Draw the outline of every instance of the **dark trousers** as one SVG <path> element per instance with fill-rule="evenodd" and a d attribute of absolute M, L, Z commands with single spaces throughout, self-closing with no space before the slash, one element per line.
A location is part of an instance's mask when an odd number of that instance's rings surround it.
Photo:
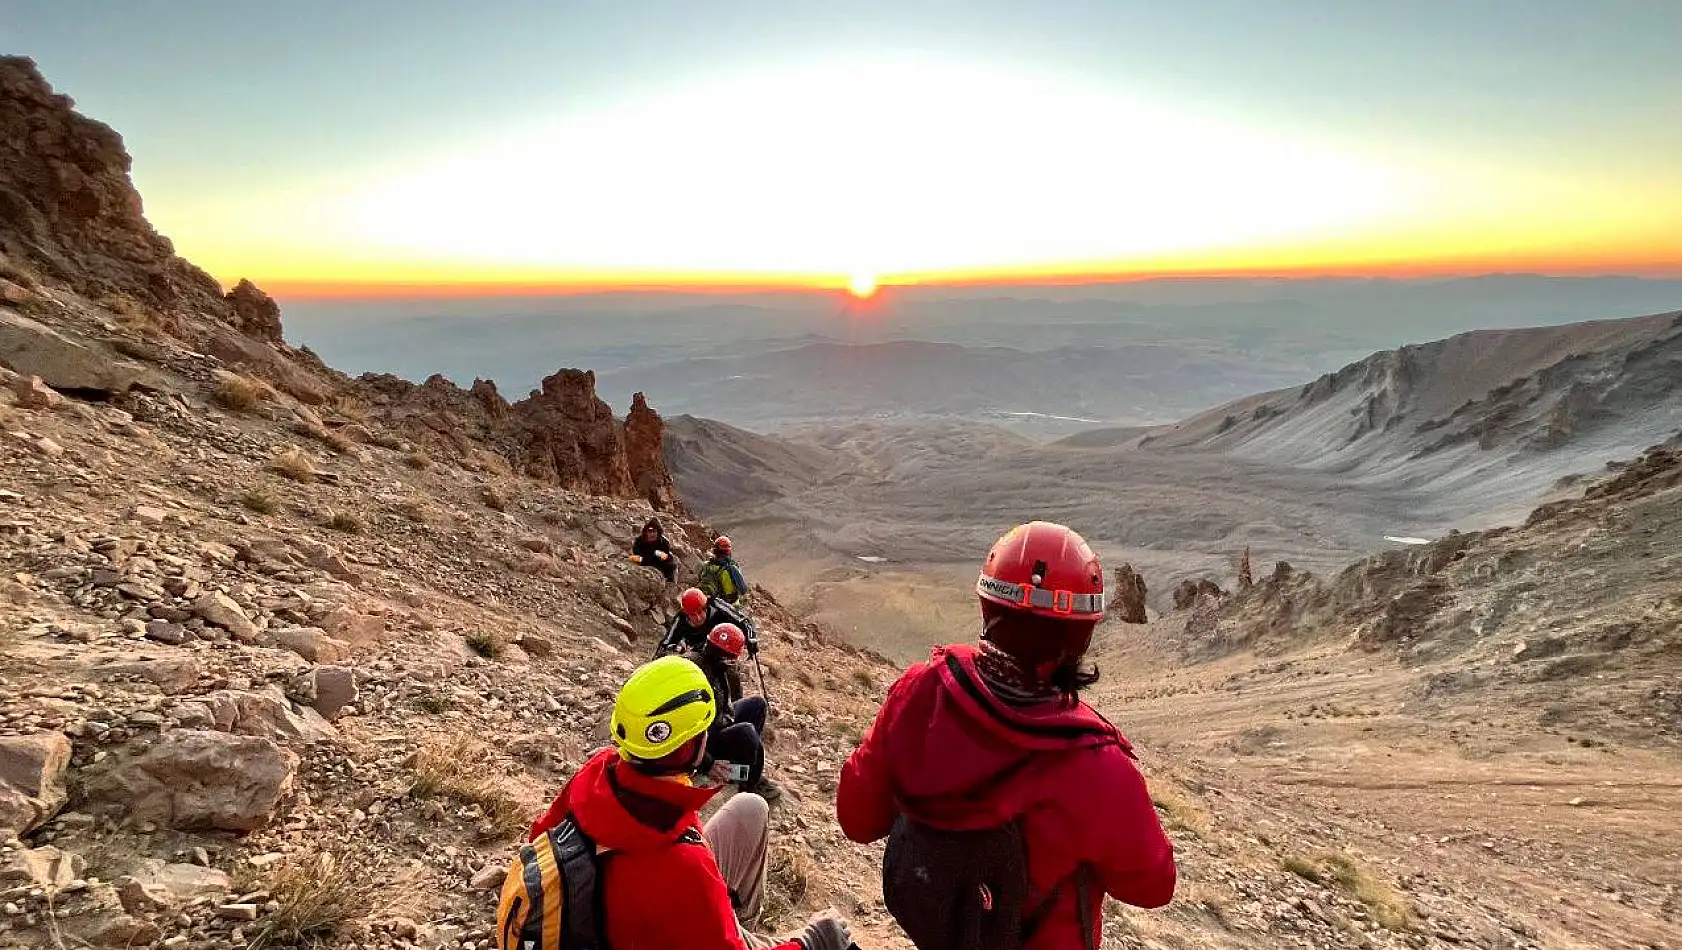
<path fill-rule="evenodd" d="M 765 724 L 768 707 L 763 697 L 755 696 L 738 700 L 731 705 L 731 724 L 713 731 L 709 736 L 707 752 L 716 760 L 749 765 L 751 770 L 748 780 L 742 787 L 750 788 L 759 783 L 764 767 L 764 751 L 761 737 Z"/>

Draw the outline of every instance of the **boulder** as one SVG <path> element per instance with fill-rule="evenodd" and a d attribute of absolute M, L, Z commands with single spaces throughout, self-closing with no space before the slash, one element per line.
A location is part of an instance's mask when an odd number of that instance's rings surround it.
<path fill-rule="evenodd" d="M 199 674 L 199 667 L 195 657 L 178 655 L 173 657 L 147 657 L 133 660 L 121 659 L 108 660 L 88 668 L 87 672 L 90 678 L 106 681 L 134 678 L 150 681 L 156 685 L 166 694 L 174 695 L 189 691 L 197 685 Z"/>
<path fill-rule="evenodd" d="M 340 606 L 329 612 L 321 621 L 321 627 L 330 636 L 354 646 L 363 646 L 378 642 L 384 636 L 385 626 L 383 618 L 364 614 L 348 606 Z"/>
<path fill-rule="evenodd" d="M 351 652 L 350 643 L 329 636 L 324 630 L 314 627 L 290 627 L 270 630 L 270 634 L 279 645 L 314 663 L 329 663 L 341 661 L 348 658 Z"/>
<path fill-rule="evenodd" d="M 235 639 L 245 643 L 254 643 L 258 638 L 258 630 L 237 602 L 227 595 L 219 591 L 212 591 L 202 595 L 193 602 L 192 608 L 195 614 L 207 622 L 227 630 Z"/>
<path fill-rule="evenodd" d="M 177 718 L 196 727 L 241 735 L 301 742 L 325 741 L 337 738 L 337 731 L 316 710 L 294 704 L 277 685 L 258 690 L 250 691 L 222 690 L 181 704 L 176 713 Z"/>
<path fill-rule="evenodd" d="M 143 366 L 73 340 L 42 324 L 9 310 L 0 310 L 0 363 L 26 377 L 37 377 L 45 384 L 58 391 L 122 394 L 139 384 L 159 388 L 154 376 Z"/>
<path fill-rule="evenodd" d="M 345 707 L 355 703 L 360 698 L 354 669 L 338 666 L 319 666 L 301 674 L 293 679 L 288 689 L 288 696 L 299 704 L 311 707 L 326 720 L 334 721 Z"/>
<path fill-rule="evenodd" d="M 202 342 L 203 351 L 226 364 L 266 380 L 282 391 L 307 404 L 322 405 L 330 400 L 332 393 L 330 384 L 299 366 L 269 343 L 236 331 L 217 328 L 212 330 Z"/>
<path fill-rule="evenodd" d="M 15 383 L 14 390 L 17 406 L 24 409 L 39 410 L 55 409 L 63 403 L 63 397 L 42 381 L 40 376 L 19 376 Z"/>
<path fill-rule="evenodd" d="M 61 888 L 82 877 L 86 863 L 80 855 L 61 851 L 57 848 L 48 846 L 32 849 L 18 849 L 0 853 L 0 888 L 25 887 Z"/>
<path fill-rule="evenodd" d="M 178 830 L 207 829 L 244 832 L 260 829 L 270 823 L 281 803 L 293 790 L 299 757 L 266 738 L 197 730 L 178 730 L 163 734 L 155 745 L 138 754 L 130 754 L 88 779 L 87 792 L 90 802 L 104 804 L 136 821 L 155 821 Z"/>
<path fill-rule="evenodd" d="M 125 910 L 131 914 L 163 909 L 174 909 L 203 898 L 213 898 L 226 893 L 232 888 L 232 881 L 227 873 L 217 869 L 182 863 L 167 863 L 158 859 L 142 859 L 132 873 L 116 882 L 117 893 Z"/>
<path fill-rule="evenodd" d="M 20 834 L 27 834 L 43 824 L 68 801 L 63 779 L 72 754 L 71 742 L 60 732 L 43 732 L 30 735 L 0 737 L 0 827 L 10 828 Z"/>

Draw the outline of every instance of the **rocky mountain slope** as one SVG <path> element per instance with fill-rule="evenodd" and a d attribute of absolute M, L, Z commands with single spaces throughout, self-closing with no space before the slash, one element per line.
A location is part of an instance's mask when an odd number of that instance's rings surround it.
<path fill-rule="evenodd" d="M 1423 490 L 1466 514 L 1511 503 L 1527 508 L 1538 493 L 1561 476 L 1593 470 L 1608 459 L 1626 457 L 1682 429 L 1682 311 L 1645 317 L 1526 329 L 1480 331 L 1376 354 L 1304 386 L 1248 397 L 1131 441 L 1156 449 L 1211 451 L 1272 464 L 1334 472 L 1350 480 Z"/>
<path fill-rule="evenodd" d="M 0 947 L 228 947 L 232 946 L 487 947 L 494 881 L 522 827 L 602 736 L 610 697 L 666 620 L 671 592 L 654 573 L 626 563 L 623 549 L 645 518 L 662 507 L 688 576 L 711 529 L 681 515 L 660 452 L 661 420 L 641 399 L 622 423 L 595 397 L 591 374 L 564 370 L 527 399 L 510 404 L 485 382 L 465 391 L 440 380 L 349 379 L 285 343 L 278 308 L 249 283 L 226 295 L 145 225 L 116 133 L 73 113 L 24 59 L 1 59 L 0 248 L 0 829 Z M 770 926 L 836 901 L 859 921 L 861 940 L 895 946 L 870 895 L 871 853 L 840 844 L 826 792 L 892 670 L 881 660 L 837 644 L 763 595 L 758 612 L 772 697 L 772 771 L 792 792 L 776 810 Z"/>

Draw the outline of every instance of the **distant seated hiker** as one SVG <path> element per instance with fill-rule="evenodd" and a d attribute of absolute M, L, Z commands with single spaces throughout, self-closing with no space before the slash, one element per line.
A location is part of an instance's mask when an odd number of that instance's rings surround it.
<path fill-rule="evenodd" d="M 748 592 L 747 585 L 733 556 L 733 544 L 728 536 L 720 536 L 715 540 L 710 559 L 701 567 L 697 586 L 705 593 L 731 604 L 737 604 L 746 599 Z"/>
<path fill-rule="evenodd" d="M 1097 680 L 1097 670 L 1082 662 L 1104 611 L 1101 563 L 1081 536 L 1063 525 L 1035 522 L 1011 529 L 989 551 L 976 584 L 983 623 L 979 644 L 936 647 L 929 661 L 912 665 L 890 689 L 871 727 L 842 770 L 837 789 L 838 820 L 846 836 L 863 844 L 887 837 L 882 886 L 887 907 L 920 950 L 986 947 L 1068 950 L 1096 948 L 1101 937 L 1100 914 L 1104 893 L 1139 907 L 1160 907 L 1171 901 L 1177 876 L 1172 846 L 1164 835 L 1130 745 L 1109 722 L 1078 697 Z"/>
<path fill-rule="evenodd" d="M 644 525 L 640 534 L 634 543 L 629 560 L 634 563 L 660 571 L 668 584 L 675 580 L 676 564 L 670 545 L 663 532 L 663 527 L 657 518 L 650 518 Z"/>
<path fill-rule="evenodd" d="M 751 932 L 764 902 L 769 834 L 767 802 L 756 794 L 738 794 L 723 804 L 703 828 L 698 812 L 719 790 L 694 784 L 706 759 L 706 734 L 718 710 L 704 672 L 681 657 L 663 657 L 635 670 L 616 697 L 609 726 L 614 746 L 592 755 L 530 829 L 530 841 L 509 871 L 497 917 L 498 950 L 580 950 L 605 947 L 632 950 L 847 950 L 852 940 L 847 923 L 831 911 L 812 918 L 795 938 L 779 942 Z M 595 913 L 575 913 L 573 895 L 587 895 Z"/>
<path fill-rule="evenodd" d="M 763 736 L 768 712 L 768 701 L 762 696 L 744 697 L 736 665 L 748 646 L 745 634 L 735 623 L 722 623 L 711 630 L 697 661 L 712 687 L 717 705 L 717 715 L 709 731 L 707 750 L 709 757 L 720 764 L 716 769 L 709 765 L 709 774 L 719 783 L 733 783 L 745 791 L 757 793 L 772 803 L 782 797 L 781 787 L 764 776 Z"/>

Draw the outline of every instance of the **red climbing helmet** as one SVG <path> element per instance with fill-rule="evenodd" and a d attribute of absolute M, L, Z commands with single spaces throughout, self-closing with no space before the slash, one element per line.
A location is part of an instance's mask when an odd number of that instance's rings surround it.
<path fill-rule="evenodd" d="M 708 598 L 706 594 L 697 588 L 691 587 L 682 592 L 679 602 L 681 610 L 687 615 L 696 616 L 703 614 L 707 606 Z"/>
<path fill-rule="evenodd" d="M 726 622 L 715 627 L 708 633 L 708 643 L 732 659 L 741 655 L 746 643 L 745 634 L 736 624 Z"/>
<path fill-rule="evenodd" d="M 713 546 L 714 550 L 728 554 L 732 553 L 732 543 L 730 537 L 721 535 L 715 539 Z"/>
<path fill-rule="evenodd" d="M 1063 621 L 1099 621 L 1104 615 L 1103 572 L 1098 558 L 1080 535 L 1066 526 L 1037 520 L 1011 529 L 993 545 L 984 562 L 975 588 L 982 601 L 1014 611 Z"/>

